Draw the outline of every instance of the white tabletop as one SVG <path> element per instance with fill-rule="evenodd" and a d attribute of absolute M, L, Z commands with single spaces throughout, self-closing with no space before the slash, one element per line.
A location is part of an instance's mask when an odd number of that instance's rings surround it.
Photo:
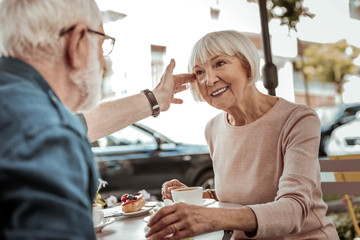
<path fill-rule="evenodd" d="M 145 231 L 147 223 L 144 220 L 144 218 L 148 217 L 149 213 L 143 214 L 145 215 L 131 217 L 127 216 L 123 216 L 115 218 L 115 222 L 112 223 L 104 227 L 104 229 L 96 234 L 97 240 L 127 240 L 132 239 L 141 240 L 145 240 Z M 218 232 L 214 232 L 207 234 L 200 235 L 193 238 L 195 240 L 218 240 L 223 238 L 224 232 L 219 230 Z M 232 203 L 215 202 L 207 207 L 221 207 L 230 208 L 235 207 L 233 208 L 241 207 L 241 205 Z"/>

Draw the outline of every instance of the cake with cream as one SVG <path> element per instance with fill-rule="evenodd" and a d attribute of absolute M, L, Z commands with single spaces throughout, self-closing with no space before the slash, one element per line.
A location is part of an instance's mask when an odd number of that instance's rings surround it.
<path fill-rule="evenodd" d="M 138 193 L 134 195 L 128 194 L 126 194 L 122 195 L 121 199 L 122 203 L 122 208 L 123 212 L 127 213 L 134 212 L 141 210 L 142 208 L 146 203 L 146 202 L 142 194 Z"/>

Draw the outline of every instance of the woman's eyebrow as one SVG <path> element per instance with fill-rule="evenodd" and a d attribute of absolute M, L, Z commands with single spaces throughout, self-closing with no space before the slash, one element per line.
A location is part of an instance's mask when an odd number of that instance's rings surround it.
<path fill-rule="evenodd" d="M 216 55 L 218 56 L 214 56 L 214 57 L 209 60 L 212 61 L 218 58 L 222 57 L 222 55 Z"/>
<path fill-rule="evenodd" d="M 223 55 L 217 55 L 213 57 L 209 60 L 212 61 L 218 58 L 223 57 Z M 198 65 L 194 65 L 193 69 L 197 67 L 201 67 Z"/>

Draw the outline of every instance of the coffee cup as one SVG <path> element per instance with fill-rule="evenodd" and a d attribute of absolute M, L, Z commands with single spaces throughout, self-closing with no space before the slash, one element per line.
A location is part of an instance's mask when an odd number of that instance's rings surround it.
<path fill-rule="evenodd" d="M 103 222 L 104 216 L 104 215 L 103 211 L 101 211 L 102 207 L 101 204 L 93 204 L 93 209 L 92 213 L 93 217 L 93 222 L 94 226 L 98 226 L 99 225 Z"/>
<path fill-rule="evenodd" d="M 183 188 L 175 189 L 171 191 L 172 197 L 175 203 L 176 202 L 184 202 L 190 204 L 201 205 L 203 201 L 203 187 L 199 187 L 195 186 L 197 187 L 187 187 Z"/>

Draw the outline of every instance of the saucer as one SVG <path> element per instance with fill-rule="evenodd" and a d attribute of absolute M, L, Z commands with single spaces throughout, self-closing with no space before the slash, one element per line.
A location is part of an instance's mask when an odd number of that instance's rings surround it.
<path fill-rule="evenodd" d="M 215 201 L 215 199 L 203 199 L 203 201 L 201 205 L 203 206 L 207 206 L 214 203 Z"/>
<path fill-rule="evenodd" d="M 104 218 L 104 219 L 101 223 L 96 226 L 94 226 L 95 230 L 95 232 L 99 232 L 103 230 L 104 227 L 114 222 L 115 222 L 115 218 Z"/>

